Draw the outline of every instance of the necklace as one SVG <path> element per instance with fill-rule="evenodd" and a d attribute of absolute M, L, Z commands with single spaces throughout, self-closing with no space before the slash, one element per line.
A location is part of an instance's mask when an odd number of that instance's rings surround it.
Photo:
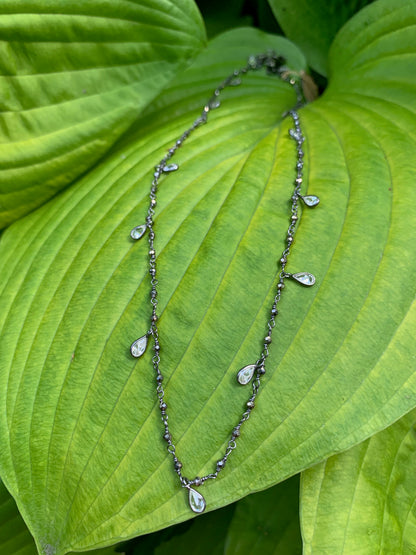
<path fill-rule="evenodd" d="M 130 234 L 132 239 L 139 240 L 148 232 L 149 250 L 149 259 L 151 318 L 150 328 L 147 333 L 132 343 L 130 350 L 133 357 L 138 358 L 144 354 L 150 337 L 152 336 L 154 353 L 152 361 L 157 383 L 156 389 L 164 431 L 163 437 L 167 444 L 167 451 L 172 456 L 174 469 L 179 478 L 181 486 L 188 490 L 188 499 L 190 507 L 195 513 L 202 513 L 206 507 L 205 499 L 200 492 L 195 489 L 209 480 L 216 479 L 225 466 L 230 455 L 236 447 L 242 425 L 251 415 L 261 383 L 260 379 L 265 373 L 265 363 L 269 353 L 269 347 L 272 340 L 272 333 L 278 313 L 277 306 L 280 300 L 285 280 L 289 278 L 305 286 L 312 286 L 315 282 L 315 277 L 308 272 L 288 273 L 285 269 L 297 227 L 299 200 L 307 207 L 314 207 L 320 202 L 316 195 L 301 195 L 303 168 L 303 154 L 302 146 L 304 139 L 297 110 L 303 103 L 303 97 L 295 74 L 286 67 L 284 58 L 272 52 L 250 57 L 246 66 L 233 72 L 217 87 L 198 118 L 194 122 L 179 138 L 155 167 L 149 195 L 150 201 L 145 222 L 133 228 Z M 163 378 L 160 368 L 160 350 L 157 309 L 158 301 L 154 221 L 159 181 L 162 176 L 178 170 L 180 166 L 169 161 L 194 130 L 207 122 L 208 113 L 220 106 L 219 95 L 225 87 L 240 85 L 242 76 L 249 71 L 264 68 L 270 75 L 276 75 L 291 85 L 296 94 L 297 102 L 295 107 L 283 115 L 292 117 L 294 127 L 289 130 L 289 134 L 296 144 L 296 177 L 294 181 L 294 187 L 290 200 L 291 205 L 288 229 L 286 235 L 286 244 L 280 259 L 280 273 L 263 343 L 263 348 L 257 361 L 241 368 L 237 374 L 237 382 L 244 386 L 251 382 L 252 390 L 241 417 L 237 424 L 232 430 L 223 457 L 216 462 L 215 471 L 204 476 L 189 479 L 182 475 L 182 464 L 176 453 L 176 449 L 169 428 L 165 392 L 162 384 Z"/>

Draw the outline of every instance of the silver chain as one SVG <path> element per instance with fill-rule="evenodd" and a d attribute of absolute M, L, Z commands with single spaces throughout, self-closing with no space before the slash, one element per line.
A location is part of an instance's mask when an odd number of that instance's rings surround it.
<path fill-rule="evenodd" d="M 163 437 L 167 444 L 167 450 L 173 458 L 173 465 L 182 486 L 189 490 L 191 509 L 199 513 L 205 509 L 205 499 L 191 487 L 199 487 L 208 480 L 216 479 L 225 466 L 230 455 L 236 447 L 242 425 L 248 420 L 254 408 L 261 383 L 261 376 L 265 374 L 265 362 L 269 355 L 269 347 L 272 340 L 272 334 L 278 312 L 277 307 L 280 300 L 286 278 L 292 278 L 305 285 L 313 285 L 315 280 L 312 274 L 304 272 L 297 274 L 286 273 L 285 269 L 297 227 L 299 199 L 309 206 L 315 206 L 320 200 L 314 195 L 302 196 L 301 192 L 303 177 L 303 154 L 302 145 L 305 139 L 300 126 L 297 108 L 303 105 L 303 98 L 296 75 L 288 69 L 283 58 L 272 52 L 262 54 L 250 57 L 246 66 L 236 70 L 219 85 L 204 107 L 202 113 L 179 138 L 155 167 L 149 196 L 150 201 L 145 224 L 135 227 L 130 234 L 133 239 L 140 239 L 148 231 L 149 253 L 149 270 L 151 287 L 150 300 L 152 309 L 150 330 L 145 335 L 134 342 L 131 347 L 131 352 L 134 357 L 140 357 L 145 351 L 148 339 L 152 336 L 154 353 L 152 361 L 157 383 L 156 389 L 164 432 Z M 285 114 L 292 118 L 294 127 L 288 131 L 290 136 L 296 143 L 296 175 L 291 200 L 290 221 L 286 236 L 286 246 L 280 258 L 280 272 L 263 342 L 263 348 L 257 361 L 249 367 L 253 376 L 251 393 L 241 417 L 231 433 L 223 456 L 216 463 L 214 472 L 201 477 L 187 478 L 182 473 L 182 463 L 176 453 L 176 448 L 170 432 L 163 383 L 164 378 L 160 369 L 160 350 L 157 307 L 158 303 L 158 287 L 155 242 L 154 219 L 157 202 L 158 187 L 161 176 L 177 170 L 178 164 L 168 163 L 194 130 L 207 122 L 209 112 L 220 106 L 220 94 L 227 86 L 238 86 L 241 82 L 241 76 L 250 71 L 258 70 L 264 67 L 269 74 L 274 74 L 290 84 L 295 92 L 297 101 L 296 106 Z"/>

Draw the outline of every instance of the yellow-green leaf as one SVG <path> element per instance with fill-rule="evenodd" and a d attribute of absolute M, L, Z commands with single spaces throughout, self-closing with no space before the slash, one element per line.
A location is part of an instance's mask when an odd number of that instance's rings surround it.
<path fill-rule="evenodd" d="M 388 555 L 393 553 L 410 554 L 416 552 L 416 482 L 414 473 L 416 445 L 415 425 L 416 421 L 416 411 L 412 411 L 396 423 L 361 444 L 342 454 L 335 456 L 303 473 L 301 493 L 302 519 L 302 530 L 305 554 L 329 554 L 333 555 L 355 553 Z"/>
<path fill-rule="evenodd" d="M 205 39 L 204 25 L 192 0 L 115 0 L 61 1 L 7 0 L 0 5 L 0 93 L 1 103 L 0 126 L 0 229 L 39 206 L 92 166 L 135 120 L 140 112 L 172 78 L 186 59 L 192 57 L 203 46 Z"/>
<path fill-rule="evenodd" d="M 250 54 L 272 47 L 286 55 L 290 66 L 303 69 L 303 57 L 289 42 L 246 29 L 219 36 L 146 112 L 136 129 L 126 134 L 102 163 L 50 203 L 5 230 L 0 243 L 0 393 L 1 472 L 38 544 L 58 554 L 100 546 L 171 525 L 192 516 L 163 442 L 150 351 L 136 363 L 129 355 L 130 343 L 148 330 L 150 309 L 146 242 L 131 244 L 129 230 L 144 221 L 153 167 L 196 116 L 213 88 Z M 332 49 L 330 86 L 324 96 L 299 112 L 306 137 L 304 190 L 322 197 L 319 208 L 303 213 L 287 271 L 310 271 L 317 276 L 317 286 L 308 290 L 289 282 L 285 289 L 266 374 L 257 405 L 221 477 L 202 488 L 210 510 L 269 486 L 363 440 L 396 420 L 416 405 L 416 375 L 414 371 L 414 246 L 404 239 L 415 233 L 416 212 L 414 174 L 416 82 L 411 77 L 416 61 L 415 35 L 409 32 L 416 18 L 416 6 L 403 1 L 378 3 L 344 27 Z M 247 76 L 244 84 L 223 94 L 222 105 L 174 156 L 180 171 L 165 176 L 160 184 L 156 219 L 160 310 L 161 363 L 173 437 L 187 477 L 212 472 L 249 395 L 235 383 L 236 370 L 257 359 L 275 288 L 288 220 L 288 201 L 293 189 L 295 150 L 288 133 L 290 122 L 281 115 L 296 102 L 290 86 L 261 73 Z"/>

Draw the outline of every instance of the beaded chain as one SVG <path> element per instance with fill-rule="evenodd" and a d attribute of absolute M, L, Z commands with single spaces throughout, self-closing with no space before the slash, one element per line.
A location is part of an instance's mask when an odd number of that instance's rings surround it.
<path fill-rule="evenodd" d="M 272 340 L 272 333 L 278 313 L 277 308 L 287 277 L 307 286 L 312 286 L 315 282 L 315 277 L 308 272 L 288 273 L 285 269 L 299 220 L 298 207 L 299 200 L 309 207 L 314 207 L 320 202 L 316 195 L 301 195 L 303 176 L 303 161 L 304 153 L 302 147 L 304 140 L 297 110 L 304 103 L 298 80 L 285 64 L 285 59 L 271 52 L 249 57 L 247 66 L 233 72 L 216 88 L 212 96 L 204 106 L 201 114 L 179 138 L 155 167 L 149 195 L 150 201 L 145 222 L 133 228 L 130 235 L 133 240 L 140 240 L 147 232 L 149 245 L 149 259 L 151 318 L 150 328 L 147 333 L 132 343 L 130 350 L 133 357 L 138 358 L 144 354 L 149 339 L 153 338 L 154 355 L 152 361 L 157 383 L 156 389 L 164 431 L 163 438 L 167 444 L 167 451 L 172 456 L 174 469 L 179 478 L 181 486 L 187 489 L 190 508 L 196 513 L 202 513 L 206 507 L 205 498 L 195 488 L 203 485 L 206 481 L 215 479 L 225 467 L 229 457 L 236 447 L 242 425 L 248 420 L 254 408 L 261 383 L 261 378 L 265 373 L 265 363 L 269 353 L 269 347 Z M 178 457 L 169 427 L 165 392 L 162 384 L 164 379 L 160 367 L 160 350 L 157 307 L 158 303 L 158 286 L 155 241 L 154 218 L 156 209 L 159 181 L 162 176 L 178 170 L 180 166 L 169 161 L 194 130 L 207 122 L 209 112 L 220 106 L 220 94 L 226 87 L 240 85 L 242 76 L 248 72 L 265 68 L 268 74 L 276 75 L 291 85 L 296 94 L 297 101 L 296 106 L 285 114 L 292 118 L 293 126 L 289 131 L 289 135 L 296 142 L 296 176 L 294 180 L 294 187 L 291 197 L 289 224 L 286 235 L 286 244 L 280 259 L 280 271 L 275 294 L 267 323 L 267 331 L 263 341 L 263 348 L 256 362 L 245 366 L 237 372 L 237 382 L 244 386 L 251 382 L 252 388 L 240 419 L 232 430 L 223 457 L 216 462 L 214 472 L 201 477 L 187 478 L 182 473 L 182 463 Z"/>

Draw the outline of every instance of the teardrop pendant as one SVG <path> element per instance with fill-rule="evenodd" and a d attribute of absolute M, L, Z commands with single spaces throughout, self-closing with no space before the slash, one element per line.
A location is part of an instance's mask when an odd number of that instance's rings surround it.
<path fill-rule="evenodd" d="M 138 358 L 142 356 L 146 349 L 147 345 L 148 339 L 147 335 L 144 335 L 132 343 L 130 350 L 132 356 L 136 358 Z"/>
<path fill-rule="evenodd" d="M 229 83 L 229 85 L 233 86 L 237 86 L 241 84 L 241 78 L 237 77 L 233 78 Z"/>
<path fill-rule="evenodd" d="M 254 374 L 254 372 L 257 366 L 256 364 L 251 364 L 241 368 L 237 374 L 237 378 L 238 382 L 242 385 L 245 385 L 249 383 L 252 378 Z"/>
<path fill-rule="evenodd" d="M 213 98 L 213 99 L 209 101 L 208 105 L 211 110 L 218 108 L 220 105 L 220 100 L 217 98 Z"/>
<path fill-rule="evenodd" d="M 170 163 L 172 164 L 165 165 L 162 170 L 163 172 L 168 173 L 178 170 L 179 168 L 178 164 L 174 163 Z"/>
<path fill-rule="evenodd" d="M 189 493 L 188 498 L 190 507 L 194 513 L 201 513 L 205 510 L 206 506 L 206 503 L 204 497 L 197 491 L 190 487 L 189 488 Z"/>
<path fill-rule="evenodd" d="M 147 228 L 146 224 L 142 224 L 142 225 L 137 226 L 131 230 L 130 235 L 132 239 L 137 240 L 141 239 L 145 233 Z"/>
<path fill-rule="evenodd" d="M 306 272 L 298 272 L 300 273 L 290 274 L 289 278 L 290 277 L 303 285 L 307 286 L 311 286 L 315 284 L 315 277 L 313 274 Z"/>
<path fill-rule="evenodd" d="M 320 201 L 319 197 L 318 197 L 315 195 L 309 195 L 303 196 L 299 195 L 299 196 L 302 200 L 306 206 L 310 207 L 314 207 L 318 205 Z"/>

